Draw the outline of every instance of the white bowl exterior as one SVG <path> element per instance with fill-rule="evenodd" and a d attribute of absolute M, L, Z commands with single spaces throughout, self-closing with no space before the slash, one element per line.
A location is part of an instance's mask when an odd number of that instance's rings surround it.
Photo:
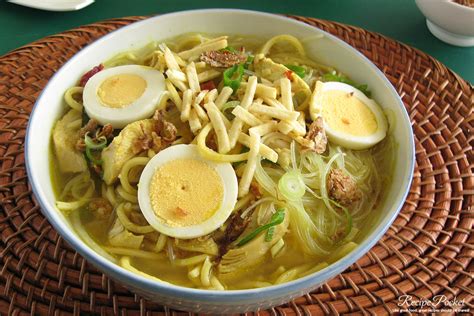
<path fill-rule="evenodd" d="M 387 230 L 403 204 L 411 182 L 414 163 L 414 145 L 410 121 L 402 103 L 393 87 L 381 72 L 366 58 L 344 42 L 314 27 L 284 17 L 258 12 L 239 10 L 213 9 L 181 12 L 154 17 L 128 26 L 105 36 L 81 51 L 62 67 L 50 81 L 35 105 L 28 127 L 26 145 L 27 170 L 32 187 L 44 213 L 50 222 L 75 249 L 101 270 L 145 297 L 175 308 L 197 312 L 220 313 L 231 313 L 257 310 L 280 304 L 318 287 L 323 283 L 341 272 L 367 252 Z M 216 291 L 199 290 L 157 283 L 123 269 L 94 252 L 75 234 L 63 215 L 55 208 L 55 198 L 50 179 L 49 149 L 51 145 L 51 131 L 57 118 L 64 112 L 63 94 L 66 89 L 74 85 L 83 73 L 119 52 L 140 47 L 154 40 L 162 40 L 187 32 L 220 33 L 269 37 L 283 33 L 294 35 L 302 40 L 310 56 L 321 62 L 335 67 L 346 74 L 357 82 L 368 84 L 375 100 L 385 109 L 392 111 L 396 122 L 393 132 L 399 145 L 396 160 L 396 171 L 391 188 L 382 209 L 384 213 L 374 231 L 348 256 L 312 275 L 281 285 L 258 289 L 220 292 Z"/>
<path fill-rule="evenodd" d="M 416 0 L 416 4 L 426 18 L 439 27 L 454 34 L 472 37 L 474 37 L 474 8 L 472 8 L 455 3 L 450 0 Z"/>

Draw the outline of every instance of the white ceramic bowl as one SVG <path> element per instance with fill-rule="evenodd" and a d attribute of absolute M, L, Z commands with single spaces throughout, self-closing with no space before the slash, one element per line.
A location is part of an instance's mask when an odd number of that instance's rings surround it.
<path fill-rule="evenodd" d="M 43 212 L 50 222 L 69 244 L 89 261 L 112 278 L 122 283 L 137 293 L 147 298 L 178 309 L 197 312 L 220 313 L 243 312 L 261 309 L 281 304 L 314 289 L 343 271 L 368 251 L 383 235 L 397 215 L 405 200 L 412 178 L 414 163 L 414 142 L 409 118 L 401 100 L 388 80 L 368 59 L 344 42 L 317 28 L 280 16 L 257 12 L 238 10 L 213 9 L 209 10 L 186 11 L 158 16 L 129 25 L 105 36 L 85 48 L 68 61 L 51 79 L 39 98 L 32 112 L 26 136 L 26 155 L 27 169 L 31 185 Z M 389 192 L 382 208 L 383 214 L 373 229 L 353 252 L 319 272 L 291 282 L 266 288 L 234 291 L 216 291 L 192 289 L 168 284 L 158 283 L 128 271 L 109 261 L 92 250 L 75 234 L 63 215 L 55 206 L 55 196 L 51 185 L 48 149 L 51 145 L 51 129 L 64 109 L 63 96 L 65 90 L 76 83 L 81 74 L 119 52 L 143 46 L 151 41 L 166 39 L 183 33 L 198 32 L 250 35 L 267 38 L 282 33 L 291 34 L 303 40 L 310 56 L 323 63 L 334 66 L 356 81 L 368 84 L 375 99 L 386 109 L 393 113 L 395 120 L 394 135 L 399 145 L 396 155 L 396 169 L 391 186 L 386 188 Z"/>
<path fill-rule="evenodd" d="M 451 45 L 467 47 L 474 46 L 474 8 L 473 8 L 456 3 L 450 0 L 416 0 L 417 6 L 426 18 L 427 26 L 431 33 L 439 39 Z"/>

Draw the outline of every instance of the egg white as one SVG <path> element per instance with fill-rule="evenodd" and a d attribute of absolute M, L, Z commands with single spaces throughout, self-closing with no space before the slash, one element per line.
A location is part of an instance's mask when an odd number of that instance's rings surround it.
<path fill-rule="evenodd" d="M 84 107 L 89 117 L 94 119 L 103 125 L 109 123 L 115 128 L 122 128 L 132 122 L 146 118 L 151 116 L 155 110 L 163 94 L 166 90 L 165 83 L 165 78 L 161 72 L 152 68 L 138 65 L 125 65 L 102 70 L 90 78 L 84 87 L 83 96 Z M 121 74 L 133 74 L 139 76 L 145 80 L 147 85 L 145 90 L 141 96 L 128 105 L 121 108 L 112 108 L 103 105 L 98 95 L 98 90 L 104 80 L 112 76 Z"/>
<path fill-rule="evenodd" d="M 324 82 L 320 93 L 332 90 L 336 90 L 348 93 L 353 93 L 354 98 L 355 97 L 365 104 L 373 114 L 377 123 L 377 130 L 372 134 L 364 136 L 358 136 L 333 129 L 327 123 L 323 116 L 324 128 L 330 141 L 336 144 L 350 149 L 359 150 L 370 148 L 385 138 L 388 128 L 388 123 L 381 107 L 373 100 L 368 98 L 366 95 L 356 88 L 347 84 L 339 82 Z M 310 113 L 313 120 L 322 115 L 323 104 L 317 103 L 310 107 Z"/>
<path fill-rule="evenodd" d="M 192 144 L 181 144 L 169 147 L 161 151 L 150 160 L 145 167 L 140 177 L 138 187 L 138 200 L 141 211 L 150 225 L 158 231 L 168 236 L 184 239 L 194 238 L 206 235 L 220 227 L 227 219 L 231 214 L 237 200 L 238 188 L 238 184 L 237 177 L 231 163 L 219 163 L 205 159 L 199 153 L 197 146 Z M 175 159 L 193 159 L 205 162 L 209 166 L 215 170 L 221 179 L 224 188 L 223 199 L 219 208 L 212 216 L 202 223 L 194 225 L 182 227 L 175 227 L 167 225 L 164 221 L 159 219 L 154 212 L 150 198 L 150 184 L 156 170 L 161 166 Z"/>

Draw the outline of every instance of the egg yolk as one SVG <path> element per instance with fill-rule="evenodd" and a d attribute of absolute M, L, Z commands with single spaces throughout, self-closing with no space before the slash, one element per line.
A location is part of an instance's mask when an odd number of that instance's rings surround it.
<path fill-rule="evenodd" d="M 323 93 L 321 98 L 322 110 L 322 115 L 329 126 L 334 130 L 349 134 L 356 136 L 365 136 L 370 135 L 376 132 L 378 125 L 375 117 L 372 111 L 367 106 L 351 93 L 335 90 L 328 90 Z"/>
<path fill-rule="evenodd" d="M 122 108 L 130 104 L 140 97 L 144 92 L 147 86 L 147 82 L 140 76 L 133 74 L 119 74 L 110 77 L 103 81 L 99 87 L 97 93 L 102 104 L 107 107 L 114 108 Z"/>
<path fill-rule="evenodd" d="M 178 159 L 167 163 L 157 169 L 152 178 L 150 185 L 150 199 L 153 210 L 157 216 L 166 222 L 168 226 L 179 227 L 184 227 L 199 224 L 207 220 L 219 209 L 223 199 L 224 190 L 222 181 L 217 172 L 207 164 L 202 161 L 191 159 Z"/>

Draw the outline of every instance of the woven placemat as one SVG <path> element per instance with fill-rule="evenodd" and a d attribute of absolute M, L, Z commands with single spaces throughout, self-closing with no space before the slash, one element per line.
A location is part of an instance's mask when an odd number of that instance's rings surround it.
<path fill-rule="evenodd" d="M 473 271 L 473 200 L 474 188 L 473 165 L 473 87 L 436 60 L 417 50 L 377 34 L 358 28 L 328 21 L 293 16 L 293 18 L 318 27 L 346 41 L 370 59 L 381 69 L 396 88 L 409 112 L 416 140 L 416 168 L 410 193 L 402 211 L 389 230 L 373 249 L 343 273 L 328 282 L 319 289 L 287 304 L 259 313 L 289 315 L 312 314 L 367 313 L 379 315 L 395 312 L 401 295 L 411 295 L 414 299 L 432 299 L 437 295 L 444 295 L 450 300 L 464 301 L 464 307 L 473 310 L 474 285 L 472 281 Z M 30 112 L 37 97 L 53 73 L 75 53 L 96 38 L 145 17 L 131 17 L 92 24 L 43 39 L 18 49 L 0 58 L 0 315 L 43 314 L 53 315 L 70 314 L 126 314 L 155 315 L 180 313 L 135 295 L 96 270 L 71 248 L 50 225 L 42 214 L 28 184 L 24 161 L 24 138 Z"/>

